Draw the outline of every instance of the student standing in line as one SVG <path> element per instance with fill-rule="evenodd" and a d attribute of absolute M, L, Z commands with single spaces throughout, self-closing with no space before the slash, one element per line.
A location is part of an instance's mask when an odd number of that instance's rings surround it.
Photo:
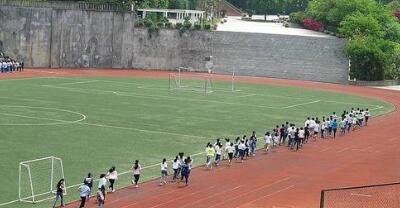
<path fill-rule="evenodd" d="M 140 176 L 142 168 L 141 165 L 140 165 L 138 160 L 135 160 L 135 162 L 132 167 L 132 171 L 133 177 L 132 184 L 134 183 L 136 188 L 138 188 L 138 183 Z"/>
<path fill-rule="evenodd" d="M 366 108 L 365 113 L 365 126 L 369 125 L 368 124 L 368 121 L 371 115 L 368 108 Z"/>
<path fill-rule="evenodd" d="M 283 123 L 282 126 L 280 129 L 280 136 L 279 145 L 286 143 L 285 142 L 285 127 Z"/>
<path fill-rule="evenodd" d="M 212 159 L 213 159 L 215 154 L 215 150 L 210 143 L 208 143 L 205 152 L 206 150 L 206 166 L 208 169 L 212 169 Z"/>
<path fill-rule="evenodd" d="M 221 143 L 217 143 L 214 147 L 216 155 L 215 156 L 215 162 L 214 162 L 216 166 L 219 166 L 221 160 L 222 154 L 222 145 Z"/>
<path fill-rule="evenodd" d="M 60 179 L 56 186 L 56 196 L 55 201 L 53 207 L 54 208 L 55 208 L 57 202 L 60 197 L 61 203 L 61 207 L 64 207 L 63 199 L 64 187 L 65 189 L 64 184 L 64 179 Z"/>
<path fill-rule="evenodd" d="M 185 158 L 184 157 L 184 152 L 180 152 L 179 154 L 178 152 L 179 159 L 178 157 L 179 164 L 177 177 L 180 176 L 181 166 L 183 163 Z"/>
<path fill-rule="evenodd" d="M 241 140 L 239 146 L 238 145 L 239 152 L 239 156 L 241 160 L 241 162 L 243 162 L 246 148 L 246 146 L 244 142 L 246 141 Z"/>
<path fill-rule="evenodd" d="M 270 132 L 266 132 L 264 137 L 265 143 L 265 147 L 264 145 L 265 151 L 267 154 L 269 151 L 269 147 L 271 142 L 272 136 L 271 138 Z"/>
<path fill-rule="evenodd" d="M 333 133 L 333 138 L 337 137 L 336 136 L 337 128 L 338 124 L 337 123 L 337 119 L 335 118 L 334 117 L 331 121 L 331 126 Z"/>
<path fill-rule="evenodd" d="M 81 185 L 78 189 L 80 193 L 81 202 L 79 208 L 83 208 L 85 207 L 85 203 L 87 198 L 89 195 L 91 190 L 90 190 L 89 186 L 85 183 L 82 185 Z"/>
<path fill-rule="evenodd" d="M 184 178 L 185 180 L 185 186 L 189 185 L 188 184 L 189 175 L 190 175 L 189 163 L 188 159 L 185 159 L 183 166 L 182 164 L 181 176 L 181 180 L 182 182 Z"/>
<path fill-rule="evenodd" d="M 254 131 L 253 130 L 252 135 L 250 138 L 250 150 L 251 150 L 250 152 L 252 156 L 255 156 L 256 152 L 257 140 L 256 132 Z"/>
<path fill-rule="evenodd" d="M 305 135 L 304 143 L 308 143 L 308 140 L 310 136 L 310 129 L 309 124 L 307 124 L 304 129 Z"/>
<path fill-rule="evenodd" d="M 106 184 L 107 186 L 106 182 L 107 184 L 106 176 L 105 174 L 101 174 L 99 178 L 98 184 L 98 188 L 102 191 L 104 197 L 104 201 L 106 197 Z"/>
<path fill-rule="evenodd" d="M 88 176 L 84 179 L 84 183 L 86 183 L 90 189 L 90 191 L 87 198 L 87 200 L 88 202 L 91 194 L 91 192 L 93 185 L 93 179 L 91 173 L 88 173 Z"/>
<path fill-rule="evenodd" d="M 105 198 L 101 189 L 99 188 L 96 194 L 97 203 L 97 207 L 99 208 L 103 208 L 104 206 Z"/>
<path fill-rule="evenodd" d="M 179 169 L 181 166 L 179 158 L 179 156 L 175 156 L 177 157 L 173 160 L 172 164 L 172 168 L 174 172 L 173 178 L 173 182 L 175 182 L 178 177 Z"/>
<path fill-rule="evenodd" d="M 300 126 L 299 135 L 298 134 L 300 141 L 300 146 L 302 147 L 304 143 L 305 137 L 305 132 L 302 126 L 301 128 Z"/>
<path fill-rule="evenodd" d="M 295 133 L 295 140 L 294 138 L 296 146 L 296 151 L 298 151 L 301 146 L 301 141 L 299 133 L 299 130 L 300 132 L 299 128 L 296 128 Z"/>
<path fill-rule="evenodd" d="M 344 135 L 346 131 L 346 126 L 345 117 L 343 116 L 344 117 L 340 120 L 339 125 L 339 127 L 341 131 L 340 130 L 340 135 Z"/>
<path fill-rule="evenodd" d="M 110 192 L 115 192 L 114 184 L 118 178 L 118 174 L 116 170 L 115 166 L 112 166 L 109 170 L 107 174 L 107 177 L 110 183 L 109 187 L 108 188 L 112 191 Z"/>
<path fill-rule="evenodd" d="M 313 136 L 315 142 L 319 133 L 320 129 L 319 121 L 315 123 L 313 131 L 314 131 L 314 135 Z"/>
<path fill-rule="evenodd" d="M 245 153 L 245 158 L 246 160 L 249 156 L 249 148 L 250 144 L 248 139 L 245 139 L 245 148 L 246 146 Z"/>
<path fill-rule="evenodd" d="M 167 175 L 168 177 L 168 165 L 166 159 L 167 158 L 163 158 L 163 159 L 160 165 L 161 171 L 160 186 L 161 186 L 167 183 L 166 180 Z"/>
<path fill-rule="evenodd" d="M 326 126 L 325 127 L 326 121 L 325 123 L 325 118 L 323 117 L 320 127 L 321 129 L 321 133 L 320 131 L 321 137 L 320 135 L 321 139 L 324 139 Z"/>
<path fill-rule="evenodd" d="M 230 143 L 230 146 L 225 147 L 225 152 L 227 152 L 228 156 L 229 163 L 228 165 L 230 166 L 232 162 L 233 156 L 233 155 L 235 148 L 233 144 L 234 143 Z"/>

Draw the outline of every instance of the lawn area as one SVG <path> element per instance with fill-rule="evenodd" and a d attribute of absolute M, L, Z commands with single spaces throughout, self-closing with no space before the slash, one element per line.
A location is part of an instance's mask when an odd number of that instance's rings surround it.
<path fill-rule="evenodd" d="M 276 125 L 281 124 L 286 121 L 302 124 L 307 116 L 321 117 L 335 112 L 340 113 L 353 107 L 368 108 L 373 116 L 389 112 L 394 108 L 391 104 L 370 98 L 306 88 L 242 83 L 235 83 L 236 92 L 231 90 L 231 81 L 212 81 L 212 93 L 205 94 L 202 88 L 204 80 L 186 80 L 187 85 L 200 87 L 195 90 L 169 90 L 169 78 L 115 77 L 37 77 L 31 78 L 0 79 L 0 169 L 3 173 L 0 179 L 0 204 L 18 199 L 18 162 L 49 156 L 62 157 L 67 186 L 78 185 L 89 171 L 96 178 L 114 165 L 119 173 L 123 173 L 117 183 L 118 188 L 129 185 L 131 174 L 123 172 L 129 171 L 133 161 L 139 159 L 141 164 L 146 167 L 142 175 L 143 180 L 157 177 L 160 173 L 158 164 L 164 157 L 170 160 L 179 152 L 183 151 L 187 155 L 193 155 L 195 164 L 201 164 L 204 160 L 203 152 L 205 144 L 219 138 L 231 138 L 256 131 L 259 137 Z M 14 203 L 3 207 L 17 208 L 34 207 L 50 207 L 51 201 L 33 205 Z M 77 199 L 78 195 L 75 186 L 68 190 L 67 200 Z M 42 167 L 36 171 L 44 171 Z"/>

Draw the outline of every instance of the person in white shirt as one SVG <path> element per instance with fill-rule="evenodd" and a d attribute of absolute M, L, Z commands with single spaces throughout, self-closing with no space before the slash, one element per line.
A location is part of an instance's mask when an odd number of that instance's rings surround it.
<path fill-rule="evenodd" d="M 241 160 L 242 163 L 244 158 L 246 148 L 245 141 L 243 140 L 241 140 L 238 146 L 239 154 L 239 156 Z"/>
<path fill-rule="evenodd" d="M 271 137 L 270 132 L 266 132 L 265 137 L 264 135 L 265 145 L 264 147 L 267 154 L 269 151 L 269 147 L 272 139 L 272 135 Z"/>
<path fill-rule="evenodd" d="M 98 182 L 98 189 L 101 190 L 102 193 L 105 199 L 106 193 L 105 188 L 107 183 L 106 176 L 105 174 L 101 174 Z"/>
<path fill-rule="evenodd" d="M 325 132 L 326 126 L 325 127 L 326 123 L 325 118 L 324 116 L 320 125 L 321 132 L 320 130 L 321 134 L 321 138 L 322 140 L 325 136 Z"/>
<path fill-rule="evenodd" d="M 135 162 L 132 167 L 132 171 L 133 177 L 132 184 L 134 183 L 136 188 L 138 188 L 138 182 L 140 177 L 141 171 L 142 170 L 141 165 L 140 165 L 138 160 L 135 160 Z"/>
<path fill-rule="evenodd" d="M 181 167 L 181 163 L 179 159 L 179 156 L 175 156 L 177 157 L 173 160 L 172 164 L 172 168 L 174 172 L 173 179 L 174 183 L 176 180 L 177 178 L 178 180 L 179 168 Z"/>
<path fill-rule="evenodd" d="M 314 135 L 313 136 L 315 142 L 316 140 L 320 130 L 320 126 L 317 122 L 314 126 L 313 132 L 314 130 Z"/>
<path fill-rule="evenodd" d="M 298 135 L 301 142 L 301 147 L 305 142 L 305 131 L 303 127 L 300 127 L 300 129 Z"/>
<path fill-rule="evenodd" d="M 225 153 L 226 151 L 228 155 L 229 165 L 230 166 L 232 162 L 234 152 L 235 148 L 233 143 L 230 143 L 230 145 L 225 147 Z"/>
<path fill-rule="evenodd" d="M 118 174 L 116 170 L 115 166 L 114 166 L 110 168 L 107 174 L 107 177 L 110 183 L 109 187 L 108 188 L 113 192 L 115 192 L 114 184 L 117 179 L 118 181 Z"/>
<path fill-rule="evenodd" d="M 216 153 L 215 160 L 214 162 L 216 166 L 219 166 L 221 160 L 222 152 L 222 147 L 221 143 L 219 143 L 215 145 L 214 148 Z"/>
<path fill-rule="evenodd" d="M 369 125 L 368 124 L 368 121 L 371 115 L 368 108 L 366 108 L 365 113 L 365 126 Z"/>
<path fill-rule="evenodd" d="M 160 163 L 161 172 L 160 185 L 166 184 L 167 182 L 166 183 L 166 178 L 168 175 L 168 165 L 166 161 L 166 158 L 163 158 L 161 165 Z"/>
<path fill-rule="evenodd" d="M 223 156 L 222 160 L 227 159 L 228 158 L 228 154 L 226 150 L 226 146 L 227 147 L 231 146 L 231 143 L 229 138 L 226 138 L 225 141 L 225 145 L 223 151 Z"/>

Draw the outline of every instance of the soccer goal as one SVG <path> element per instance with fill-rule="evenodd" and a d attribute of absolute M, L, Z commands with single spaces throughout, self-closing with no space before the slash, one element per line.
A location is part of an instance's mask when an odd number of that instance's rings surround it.
<path fill-rule="evenodd" d="M 36 203 L 51 199 L 55 197 L 56 189 L 57 184 L 60 179 L 64 178 L 64 173 L 62 159 L 54 156 L 42 158 L 26 161 L 20 162 L 19 167 L 19 175 L 18 194 L 20 202 Z M 66 195 L 66 187 L 64 193 Z"/>
<path fill-rule="evenodd" d="M 169 90 L 184 90 L 204 93 L 207 94 L 215 92 L 234 92 L 238 91 L 235 85 L 235 74 L 233 71 L 232 73 L 230 82 L 220 82 L 214 83 L 213 80 L 217 77 L 222 75 L 211 74 L 213 73 L 196 74 L 188 73 L 183 73 L 181 68 L 179 68 L 177 73 L 171 73 L 169 76 Z"/>
<path fill-rule="evenodd" d="M 211 77 L 207 76 L 185 75 L 180 73 L 176 74 L 170 74 L 169 77 L 169 89 L 172 90 L 183 90 L 196 92 L 208 94 L 213 92 L 213 87 Z"/>

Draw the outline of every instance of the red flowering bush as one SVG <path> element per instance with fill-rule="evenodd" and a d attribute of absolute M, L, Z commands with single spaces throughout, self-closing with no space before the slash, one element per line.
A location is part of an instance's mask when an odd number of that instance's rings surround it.
<path fill-rule="evenodd" d="M 307 19 L 304 19 L 303 23 L 306 28 L 317 31 L 322 31 L 324 26 L 323 27 L 323 23 L 321 21 L 317 21 L 313 19 L 309 18 L 305 18 Z"/>
<path fill-rule="evenodd" d="M 395 16 L 400 20 L 400 9 L 398 9 L 393 13 L 394 15 Z"/>

